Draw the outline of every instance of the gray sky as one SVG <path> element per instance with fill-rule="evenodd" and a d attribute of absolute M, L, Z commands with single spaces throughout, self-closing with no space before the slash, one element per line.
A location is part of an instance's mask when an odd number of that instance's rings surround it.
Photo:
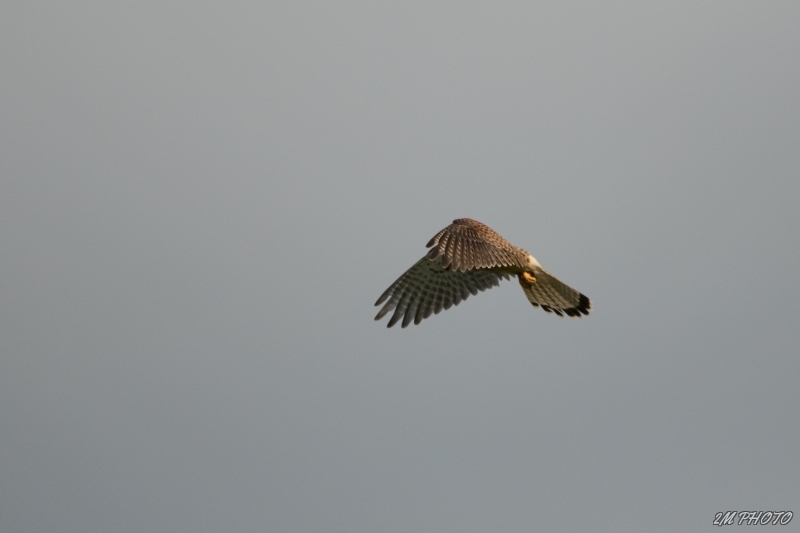
<path fill-rule="evenodd" d="M 800 2 L 617 3 L 295 2 L 192 2 L 7 2 L 0 17 L 0 399 L 0 530 L 12 532 L 357 532 L 708 531 L 718 510 L 800 511 L 800 329 L 800 211 Z M 373 322 L 375 298 L 424 253 L 426 240 L 459 216 L 479 219 L 534 255 L 552 273 L 592 298 L 595 310 L 584 320 L 559 319 L 532 308 L 514 281 L 403 331 Z"/>

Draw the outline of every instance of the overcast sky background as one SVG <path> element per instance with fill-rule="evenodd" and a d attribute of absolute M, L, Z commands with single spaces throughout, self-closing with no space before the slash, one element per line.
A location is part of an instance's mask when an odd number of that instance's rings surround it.
<path fill-rule="evenodd" d="M 0 19 L 0 530 L 11 532 L 356 532 L 709 531 L 716 511 L 800 511 L 800 61 L 800 2 L 762 2 L 401 2 L 5 2 Z M 427 239 L 459 216 L 479 219 L 534 255 L 552 273 L 592 298 L 595 309 L 583 320 L 561 319 L 531 307 L 516 283 L 508 282 L 406 330 L 373 321 L 377 296 L 424 253 Z"/>

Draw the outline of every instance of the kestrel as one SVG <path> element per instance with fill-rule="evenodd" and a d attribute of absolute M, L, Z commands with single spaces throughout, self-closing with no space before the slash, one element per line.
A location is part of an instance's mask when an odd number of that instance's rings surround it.
<path fill-rule="evenodd" d="M 527 298 L 534 307 L 540 307 L 547 312 L 579 318 L 590 313 L 591 303 L 589 298 L 550 275 L 530 253 L 511 244 L 489 227 L 475 220 L 465 218 L 457 220 L 434 236 L 425 246 L 432 249 L 391 285 L 376 302 L 376 306 L 386 302 L 374 319 L 379 320 L 393 309 L 395 310 L 386 327 L 391 327 L 402 319 L 402 328 L 407 327 L 412 321 L 418 325 L 422 320 L 458 304 L 472 295 L 498 285 L 500 280 L 516 276 Z"/>

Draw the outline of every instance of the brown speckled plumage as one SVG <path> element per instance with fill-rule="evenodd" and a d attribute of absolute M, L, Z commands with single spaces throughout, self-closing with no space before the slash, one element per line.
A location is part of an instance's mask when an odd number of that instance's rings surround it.
<path fill-rule="evenodd" d="M 428 317 L 461 302 L 469 296 L 498 285 L 500 280 L 516 275 L 528 300 L 535 306 L 560 316 L 580 317 L 588 314 L 592 303 L 586 296 L 568 286 L 546 272 L 528 252 L 511 244 L 486 225 L 471 219 L 458 219 L 435 235 L 426 246 L 432 249 L 391 285 L 376 302 L 376 306 L 386 302 L 374 319 L 379 320 L 394 309 L 388 328 L 402 320 L 402 327 L 406 327 L 413 320 L 415 324 Z"/>
<path fill-rule="evenodd" d="M 477 221 L 465 218 L 455 220 L 431 239 L 425 247 L 432 248 L 427 255 L 428 259 L 434 260 L 441 256 L 441 262 L 443 267 L 463 272 L 474 269 L 517 266 L 522 269 L 527 263 L 528 252 L 514 246 L 489 227 Z"/>

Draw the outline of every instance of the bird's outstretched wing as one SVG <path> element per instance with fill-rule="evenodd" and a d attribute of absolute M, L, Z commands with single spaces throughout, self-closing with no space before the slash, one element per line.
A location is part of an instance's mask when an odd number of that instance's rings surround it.
<path fill-rule="evenodd" d="M 458 219 L 435 235 L 425 246 L 431 248 L 427 256 L 430 259 L 436 259 L 441 257 L 442 266 L 451 270 L 468 271 L 472 269 L 502 267 L 514 265 L 523 267 L 527 258 L 527 253 L 511 244 L 489 227 L 475 220 L 465 218 Z"/>
<path fill-rule="evenodd" d="M 395 310 L 386 327 L 391 327 L 402 318 L 402 327 L 406 328 L 412 320 L 418 325 L 421 320 L 459 303 L 472 295 L 498 285 L 501 279 L 509 279 L 508 273 L 498 270 L 479 269 L 466 271 L 450 270 L 444 267 L 439 259 L 431 260 L 426 256 L 421 259 L 394 282 L 381 296 L 375 304 L 376 306 L 386 302 L 374 319 L 379 320 L 393 309 Z"/>
<path fill-rule="evenodd" d="M 520 284 L 527 298 L 535 307 L 539 306 L 548 313 L 554 313 L 560 316 L 566 315 L 579 318 L 583 315 L 588 315 L 591 308 L 591 303 L 590 299 L 578 291 L 570 287 L 548 273 L 543 269 L 537 268 L 534 273 L 536 281 L 529 283 L 520 275 Z"/>

